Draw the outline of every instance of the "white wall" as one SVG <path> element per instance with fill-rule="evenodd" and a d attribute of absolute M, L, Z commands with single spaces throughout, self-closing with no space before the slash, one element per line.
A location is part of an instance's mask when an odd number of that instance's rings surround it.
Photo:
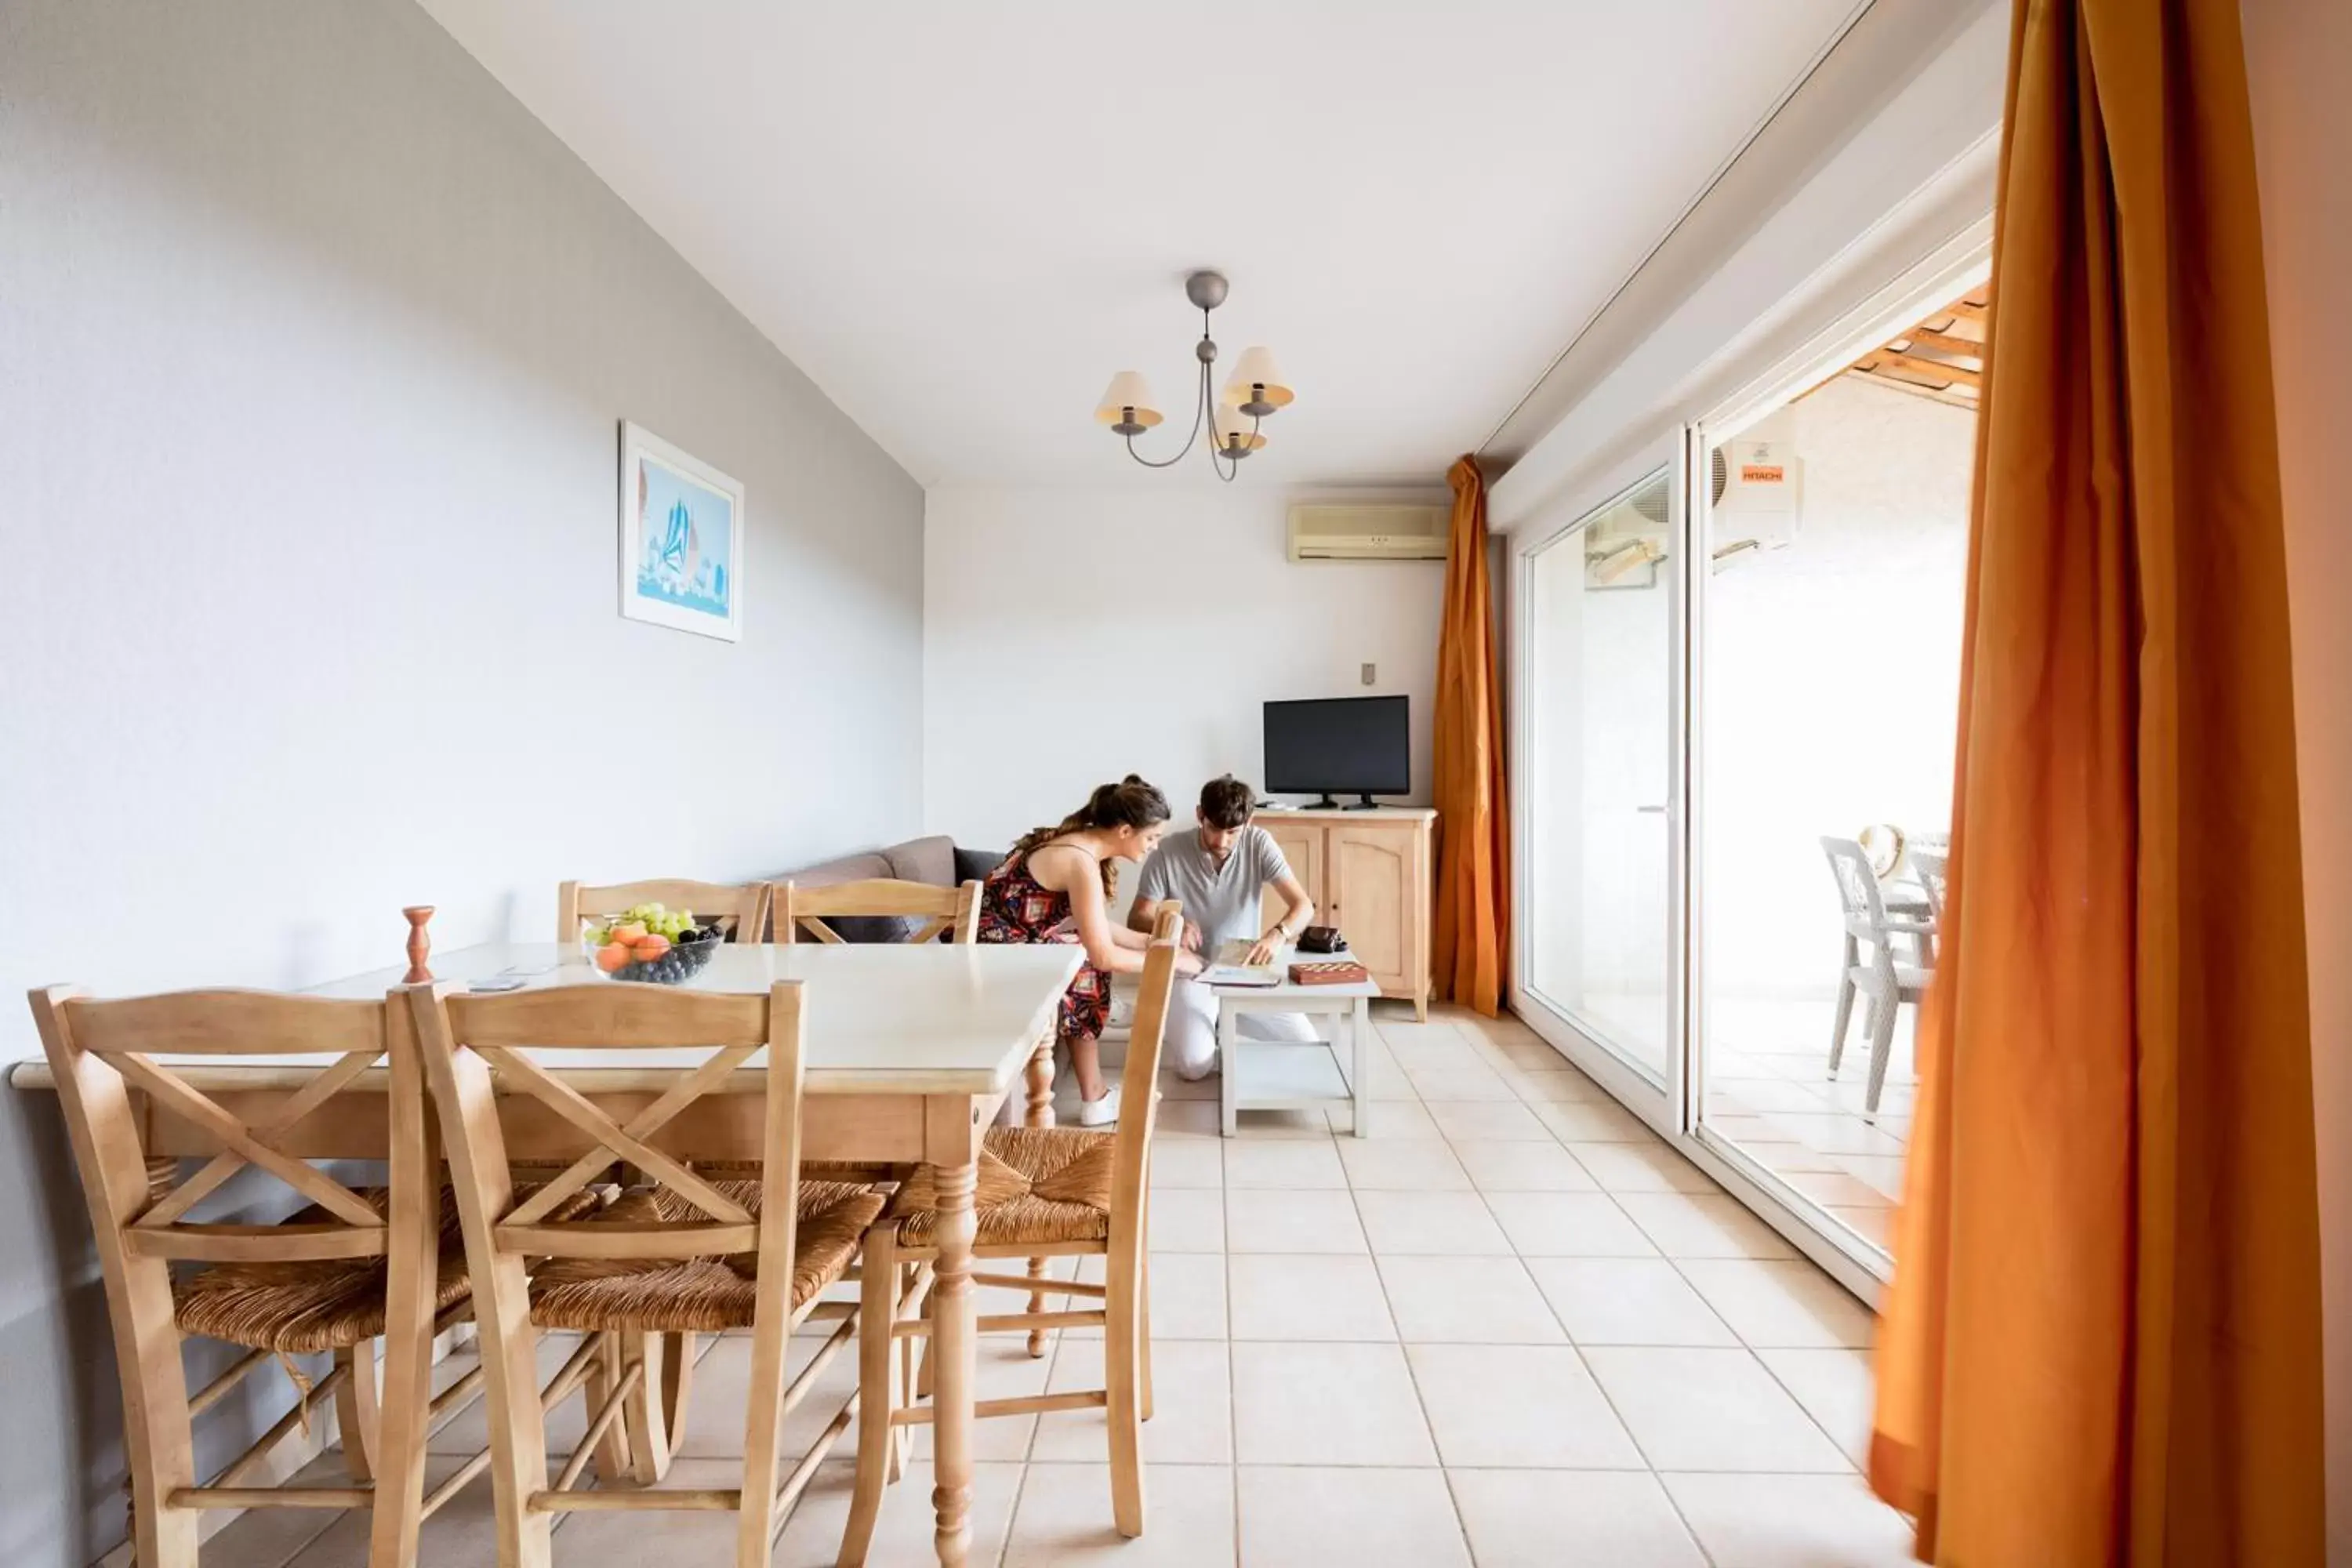
<path fill-rule="evenodd" d="M 1703 790 L 1706 837 L 1702 879 L 1708 984 L 1716 994 L 1825 994 L 1834 986 L 1842 931 L 1834 889 L 1817 839 L 1885 821 L 1915 833 L 1948 831 L 1975 420 L 1971 412 L 1840 375 L 1742 435 L 1782 443 L 1804 463 L 1801 528 L 1788 548 L 1740 553 L 1708 582 Z M 1715 542 L 1742 536 L 1719 520 Z"/>
<path fill-rule="evenodd" d="M 203 983 L 292 986 L 400 961 L 404 903 L 434 902 L 438 942 L 549 934 L 559 878 L 754 874 L 912 831 L 920 807 L 920 489 L 421 11 L 401 0 L 323 5 L 11 0 L 0 26 L 0 1061 L 35 1051 L 24 990 L 67 980 L 114 994 Z M 87 1226 L 51 1101 L 0 1089 L 0 1383 L 11 1400 L 10 1464 L 0 1468 L 0 1562 L 45 1567 L 89 1562 L 121 1533 L 119 1407 Z M 734 646 L 622 620 L 616 613 L 616 422 L 638 420 L 748 485 L 745 632 Z"/>
<path fill-rule="evenodd" d="M 1404 693 L 1411 700 L 1413 803 L 1426 803 L 1431 784 L 1429 741 L 1444 568 L 1442 563 L 1289 563 L 1286 551 L 1286 491 L 1258 470 L 1215 489 L 1175 475 L 1143 477 L 1119 488 L 933 489 L 925 523 L 925 827 L 975 846 L 997 846 L 1080 805 L 1094 784 L 1136 771 L 1165 790 L 1183 819 L 1202 781 L 1226 771 L 1262 785 L 1262 702 L 1272 700 Z M 1377 685 L 1358 683 L 1364 662 L 1377 665 Z"/>

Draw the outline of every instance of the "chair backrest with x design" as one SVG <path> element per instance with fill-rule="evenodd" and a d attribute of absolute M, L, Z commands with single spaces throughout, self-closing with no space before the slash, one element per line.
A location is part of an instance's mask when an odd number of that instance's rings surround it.
<path fill-rule="evenodd" d="M 507 994 L 455 994 L 446 986 L 412 990 L 416 1031 L 449 1157 L 474 1290 L 495 1452 L 491 1466 L 504 1552 L 538 1550 L 507 1533 L 543 1534 L 551 1513 L 577 1500 L 565 1481 L 550 1490 L 525 1258 L 685 1260 L 748 1253 L 757 1258 L 746 1485 L 736 1506 L 762 1517 L 772 1500 L 775 1452 L 758 1453 L 761 1410 L 781 1410 L 793 1272 L 803 1087 L 802 985 L 786 981 L 758 995 L 696 993 L 624 984 L 556 986 Z M 760 1071 L 763 1099 L 760 1210 L 754 1214 L 657 1144 L 665 1127 L 743 1071 Z M 695 1053 L 671 1086 L 623 1119 L 593 1101 L 532 1057 L 536 1049 Z M 554 1179 L 517 1203 L 499 1103 L 502 1095 L 567 1123 L 585 1150 Z M 698 1218 L 621 1223 L 553 1218 L 565 1200 L 621 1162 L 685 1201 Z"/>
<path fill-rule="evenodd" d="M 837 919 L 891 919 L 920 922 L 903 940 L 910 944 L 940 941 L 966 944 L 976 940 L 982 885 L 975 879 L 952 887 L 887 879 L 868 879 L 818 887 L 803 887 L 791 881 L 777 885 L 774 900 L 778 942 L 796 944 L 803 932 L 821 942 L 838 944 L 847 940 L 827 921 Z"/>
<path fill-rule="evenodd" d="M 1931 918 L 1941 922 L 1945 900 L 1948 857 L 1947 852 L 1915 849 L 1909 856 L 1908 863 L 1913 875 L 1926 895 Z"/>
<path fill-rule="evenodd" d="M 218 989 L 103 1001 L 58 986 L 32 993 L 30 1000 L 89 1204 L 108 1298 L 126 1412 L 126 1448 L 133 1477 L 138 1548 L 142 1562 L 194 1562 L 194 1520 L 200 1508 L 232 1506 L 196 1485 L 191 1410 L 171 1264 L 190 1261 L 244 1266 L 394 1258 L 392 1291 L 430 1316 L 430 1286 L 409 1277 L 431 1255 L 439 1219 L 429 1180 L 421 1068 L 406 1017 L 383 1001 L 340 1000 Z M 371 1199 L 288 1151 L 302 1123 L 381 1064 L 388 1064 L 388 1187 Z M 308 1201 L 312 1210 L 285 1224 L 213 1223 L 189 1217 L 206 1198 L 247 1167 L 264 1173 Z M 270 1089 L 236 1094 L 233 1109 L 202 1086 L 211 1058 L 249 1068 L 260 1058 L 290 1058 Z M 174 1124 L 175 1144 L 217 1150 L 183 1181 L 172 1158 L 153 1155 L 152 1133 L 163 1120 Z M 197 1403 L 208 1405 L 260 1359 L 257 1351 L 207 1388 Z M 247 1315 L 236 1328 L 246 1344 L 268 1344 L 274 1328 Z M 258 1447 L 229 1468 L 230 1480 L 248 1469 Z"/>
<path fill-rule="evenodd" d="M 760 882 L 731 886 L 669 878 L 600 887 L 570 880 L 560 884 L 557 942 L 566 947 L 580 941 L 583 920 L 619 914 L 643 903 L 659 903 L 668 910 L 691 911 L 698 920 L 718 924 L 730 942 L 759 942 L 762 939 L 768 918 L 769 884 Z"/>

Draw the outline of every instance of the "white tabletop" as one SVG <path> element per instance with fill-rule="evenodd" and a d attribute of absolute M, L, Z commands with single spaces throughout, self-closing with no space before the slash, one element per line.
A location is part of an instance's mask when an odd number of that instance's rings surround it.
<path fill-rule="evenodd" d="M 1327 953 L 1304 953 L 1294 946 L 1285 950 L 1271 963 L 1286 978 L 1276 985 L 1212 984 L 1208 988 L 1221 999 L 1280 998 L 1294 1002 L 1301 998 L 1323 997 L 1346 999 L 1379 997 L 1381 994 L 1379 984 L 1370 980 L 1349 984 L 1296 984 L 1287 979 L 1288 968 L 1295 962 L 1361 962 L 1350 952 Z"/>
<path fill-rule="evenodd" d="M 1005 1089 L 1045 1030 L 1079 965 L 1082 951 L 1073 944 L 729 944 L 723 945 L 704 968 L 675 989 L 756 994 L 782 980 L 804 981 L 805 1067 L 810 1092 L 997 1092 Z M 545 942 L 483 944 L 432 953 L 427 963 L 436 981 L 464 984 L 501 975 L 520 975 L 527 988 L 570 984 L 606 986 L 636 984 L 610 980 L 589 965 L 578 948 Z M 688 1068 L 692 1060 L 683 1052 L 550 1049 L 533 1051 L 532 1059 L 555 1070 Z M 311 987 L 310 994 L 376 999 L 401 982 L 405 967 L 396 965 Z"/>

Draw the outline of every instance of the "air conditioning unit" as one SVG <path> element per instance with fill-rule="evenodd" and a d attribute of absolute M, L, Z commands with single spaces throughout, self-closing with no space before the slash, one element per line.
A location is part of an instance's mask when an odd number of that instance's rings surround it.
<path fill-rule="evenodd" d="M 1793 542 L 1800 529 L 1804 464 L 1786 441 L 1744 439 L 1718 446 L 1712 454 L 1712 530 L 1719 560 L 1731 549 L 1782 549 Z"/>
<path fill-rule="evenodd" d="M 1444 560 L 1447 551 L 1451 508 L 1443 502 L 1302 502 L 1292 505 L 1288 513 L 1288 552 L 1291 561 L 1383 560 L 1387 561 Z"/>

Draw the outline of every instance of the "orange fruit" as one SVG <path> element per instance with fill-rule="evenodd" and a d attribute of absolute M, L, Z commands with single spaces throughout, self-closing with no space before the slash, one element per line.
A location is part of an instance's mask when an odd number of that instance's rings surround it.
<path fill-rule="evenodd" d="M 595 955 L 595 961 L 599 968 L 605 973 L 614 973 L 634 961 L 635 955 L 630 946 L 619 942 L 614 942 L 599 948 Z"/>
<path fill-rule="evenodd" d="M 647 927 L 641 921 L 632 921 L 613 927 L 610 934 L 613 941 L 627 946 L 633 946 L 641 942 L 648 934 Z"/>
<path fill-rule="evenodd" d="M 649 933 L 637 942 L 634 950 L 636 959 L 640 962 L 651 962 L 658 960 L 668 952 L 672 945 L 668 939 L 658 934 Z"/>

